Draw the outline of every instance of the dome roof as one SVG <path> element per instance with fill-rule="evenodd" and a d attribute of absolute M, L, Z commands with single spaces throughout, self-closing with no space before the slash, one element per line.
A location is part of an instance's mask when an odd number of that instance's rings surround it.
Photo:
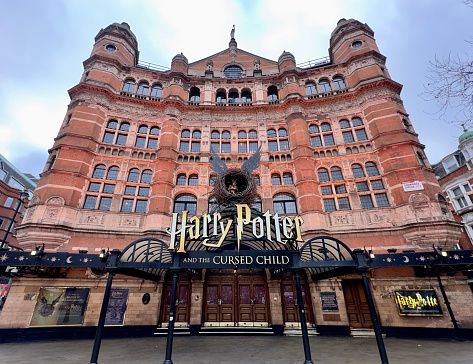
<path fill-rule="evenodd" d="M 458 139 L 459 144 L 464 143 L 462 142 L 466 141 L 470 139 L 473 139 L 473 131 L 465 131 Z"/>

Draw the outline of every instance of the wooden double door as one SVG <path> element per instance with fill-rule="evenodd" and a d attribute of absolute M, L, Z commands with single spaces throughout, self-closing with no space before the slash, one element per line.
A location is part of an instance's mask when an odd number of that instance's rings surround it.
<path fill-rule="evenodd" d="M 281 289 L 283 306 L 283 313 L 284 321 L 286 325 L 295 325 L 300 323 L 300 318 L 299 305 L 300 303 L 297 298 L 297 294 L 296 285 L 294 281 L 283 281 Z M 307 323 L 313 323 L 313 320 L 311 307 L 310 296 L 308 293 L 308 288 L 306 284 L 302 282 L 302 292 L 304 308 Z"/>
<path fill-rule="evenodd" d="M 205 303 L 203 308 L 204 312 L 203 318 L 205 325 L 226 326 L 261 326 L 269 322 L 269 311 L 266 285 L 263 277 L 258 275 L 227 275 L 221 276 L 217 275 L 207 277 L 205 288 Z"/>
<path fill-rule="evenodd" d="M 178 283 L 176 301 L 175 318 L 175 322 L 178 323 L 185 324 L 189 322 L 190 302 L 191 283 L 188 281 L 186 282 Z M 170 282 L 164 286 L 164 301 L 162 313 L 161 322 L 165 323 L 169 323 L 170 310 L 172 287 L 172 282 Z"/>
<path fill-rule="evenodd" d="M 342 284 L 350 327 L 356 329 L 370 329 L 374 327 L 371 319 L 369 307 L 361 280 L 343 280 Z"/>

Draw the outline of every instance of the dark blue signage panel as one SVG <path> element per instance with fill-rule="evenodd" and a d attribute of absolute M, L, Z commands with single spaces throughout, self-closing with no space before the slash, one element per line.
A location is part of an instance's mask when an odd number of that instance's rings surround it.
<path fill-rule="evenodd" d="M 334 292 L 320 292 L 320 297 L 322 309 L 322 311 L 339 311 L 338 302 L 337 303 L 336 293 Z"/>
<path fill-rule="evenodd" d="M 275 268 L 293 268 L 293 256 L 290 252 L 284 251 L 245 251 L 240 251 L 201 252 L 190 251 L 185 254 L 180 255 L 180 267 L 183 268 Z"/>

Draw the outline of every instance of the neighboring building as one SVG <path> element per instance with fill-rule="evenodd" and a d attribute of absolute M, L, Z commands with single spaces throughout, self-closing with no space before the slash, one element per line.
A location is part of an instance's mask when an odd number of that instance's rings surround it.
<path fill-rule="evenodd" d="M 36 187 L 36 182 L 28 175 L 21 172 L 4 157 L 0 153 L 0 240 L 3 246 L 8 246 L 15 249 L 19 247 L 16 237 L 16 232 L 15 227 L 21 223 L 25 209 L 25 201 L 27 205 L 28 199 L 33 196 L 33 192 Z M 27 194 L 25 199 L 19 194 L 26 190 Z M 20 198 L 24 200 L 19 207 Z M 12 217 L 14 220 L 12 224 Z M 18 211 L 16 212 L 18 206 Z"/>
<path fill-rule="evenodd" d="M 472 169 L 473 165 L 473 132 L 465 130 L 463 134 L 459 137 L 459 143 L 458 150 L 446 156 L 438 163 L 433 166 L 434 171 L 437 178 L 446 198 L 445 204 L 449 203 L 453 209 L 456 220 L 464 225 L 464 229 L 459 244 L 463 249 L 471 249 L 473 240 L 473 173 Z"/>
<path fill-rule="evenodd" d="M 402 86 L 391 79 L 370 27 L 352 19 L 341 19 L 331 35 L 328 57 L 297 66 L 294 55 L 284 51 L 276 61 L 239 49 L 233 32 L 227 49 L 191 63 L 182 53 L 173 57 L 170 70 L 139 62 L 138 42 L 127 23 L 115 23 L 99 31 L 79 83 L 69 90 L 71 101 L 18 234 L 20 247 L 30 250 L 43 243 L 47 251 L 99 252 L 103 249 L 123 249 L 136 239 L 150 237 L 168 242 L 172 213 L 185 211 L 200 216 L 214 207 L 210 154 L 212 149 L 231 167 L 238 168 L 261 146 L 261 162 L 253 173 L 259 185 L 253 208 L 281 215 L 299 215 L 303 218 L 302 233 L 304 241 L 323 235 L 339 239 L 353 249 L 365 247 L 377 253 L 393 250 L 431 251 L 433 245 L 452 251 L 459 242 L 461 226 L 445 206 L 440 188 L 400 97 Z M 274 275 L 267 270 L 207 270 L 197 279 L 186 273 L 180 276 L 177 323 L 198 330 L 203 326 L 298 327 L 299 320 L 293 273 Z M 84 300 L 87 310 L 76 325 L 96 326 L 105 282 L 100 272 L 68 268 L 47 281 L 30 275 L 15 278 L 3 310 L 12 314 L 0 316 L 0 327 L 22 328 L 57 324 L 31 318 L 35 307 L 52 307 L 46 296 L 59 301 L 61 289 L 87 289 Z M 304 277 L 307 320 L 322 333 L 372 328 L 359 276 L 353 275 L 317 281 Z M 430 278 L 415 277 L 413 268 L 372 270 L 370 277 L 382 326 L 394 335 L 416 329 L 434 334 L 452 326 L 448 317 L 406 317 L 398 314 L 394 289 L 434 289 Z M 165 324 L 169 317 L 170 283 L 168 275 L 157 283 L 120 276 L 114 278 L 114 287 L 123 289 L 127 298 L 127 314 L 120 324 L 137 328 Z M 472 296 L 465 278 L 460 275 L 448 277 L 449 291 L 458 299 L 451 304 L 463 327 L 473 327 L 470 311 L 462 309 Z M 333 301 L 328 313 L 321 308 L 322 292 Z"/>

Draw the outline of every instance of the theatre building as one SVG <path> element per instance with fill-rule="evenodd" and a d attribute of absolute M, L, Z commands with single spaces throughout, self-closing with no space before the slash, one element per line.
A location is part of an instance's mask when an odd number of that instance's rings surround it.
<path fill-rule="evenodd" d="M 106 271 L 86 266 L 91 254 L 107 254 L 116 249 L 133 258 L 141 247 L 136 241 L 160 241 L 172 249 L 159 250 L 162 258 L 172 250 L 180 259 L 174 325 L 184 333 L 197 334 L 238 331 L 289 334 L 299 331 L 301 321 L 294 270 L 283 268 L 290 258 L 282 252 L 310 246 L 311 254 L 326 254 L 333 246 L 350 251 L 361 249 L 372 258 L 390 252 L 396 265 L 368 269 L 367 274 L 381 327 L 388 336 L 440 336 L 453 330 L 449 307 L 462 330 L 473 328 L 470 306 L 473 296 L 464 273 L 440 274 L 450 304 L 447 308 L 436 277 L 408 264 L 414 253 L 455 250 L 462 231 L 440 194 L 441 190 L 401 98 L 402 85 L 392 80 L 369 25 L 341 18 L 330 36 L 328 56 L 299 64 L 292 53 L 284 51 L 276 61 L 239 48 L 233 28 L 223 50 L 199 60 L 188 60 L 182 52 L 173 57 L 168 68 L 139 61 L 138 41 L 127 23 L 114 23 L 99 31 L 79 82 L 68 91 L 71 101 L 50 151 L 47 162 L 21 225 L 16 228 L 18 245 L 27 252 L 43 248 L 42 253 L 68 254 L 61 269 L 21 270 L 13 278 L 0 318 L 0 329 L 15 329 L 17 333 L 62 327 L 62 332 L 86 332 L 96 326 L 107 280 Z M 339 269 L 339 274 L 323 274 L 323 270 L 303 268 L 301 274 L 306 321 L 313 335 L 369 333 L 373 326 L 359 272 Z M 160 332 L 169 322 L 173 276 L 171 269 L 151 269 L 140 276 L 115 274 L 106 325 L 127 333 Z M 84 268 L 66 266 L 82 253 Z M 142 257 L 155 255 L 148 246 Z"/>

